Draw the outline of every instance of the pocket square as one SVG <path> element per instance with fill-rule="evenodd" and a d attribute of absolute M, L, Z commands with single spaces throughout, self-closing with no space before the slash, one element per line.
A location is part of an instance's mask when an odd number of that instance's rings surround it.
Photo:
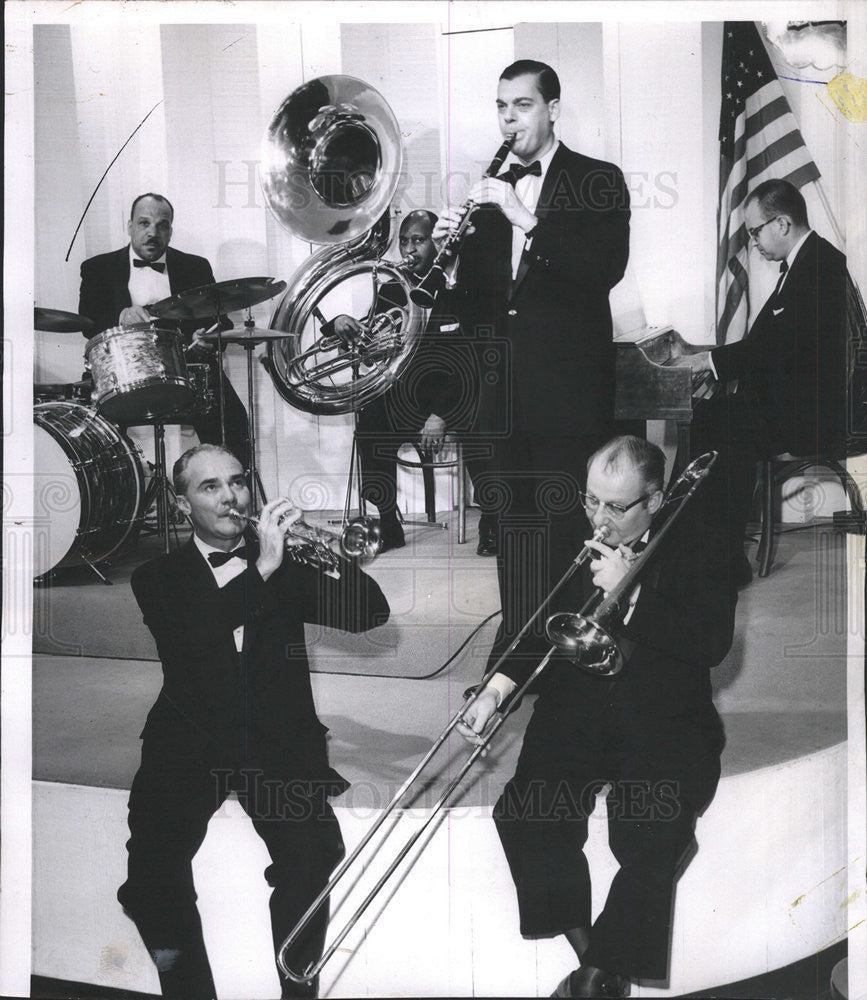
<path fill-rule="evenodd" d="M 784 311 L 783 307 L 778 309 L 773 309 L 772 312 L 775 317 L 782 313 Z"/>

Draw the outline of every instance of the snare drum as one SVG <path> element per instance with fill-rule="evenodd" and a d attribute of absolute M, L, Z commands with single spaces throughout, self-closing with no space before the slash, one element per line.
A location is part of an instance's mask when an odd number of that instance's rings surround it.
<path fill-rule="evenodd" d="M 136 538 L 143 519 L 144 483 L 143 463 L 138 447 L 107 420 L 76 402 L 56 401 L 34 406 L 34 502 L 35 530 L 33 562 L 35 575 L 40 576 L 54 568 L 88 561 L 98 563 L 119 552 Z"/>
<path fill-rule="evenodd" d="M 168 416 L 192 402 L 192 391 L 187 374 L 180 332 L 177 328 L 154 322 L 144 323 L 107 329 L 90 340 L 85 351 L 86 365 L 92 372 L 94 380 L 94 395 L 100 412 L 114 421 L 127 424 Z"/>

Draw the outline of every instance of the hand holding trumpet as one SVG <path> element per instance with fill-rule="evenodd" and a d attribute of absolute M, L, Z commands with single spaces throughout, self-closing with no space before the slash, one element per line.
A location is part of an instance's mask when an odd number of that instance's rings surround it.
<path fill-rule="evenodd" d="M 297 540 L 287 535 L 288 528 L 301 518 L 303 512 L 286 498 L 279 498 L 271 501 L 264 506 L 259 517 L 256 529 L 258 533 L 260 552 L 256 565 L 263 580 L 267 580 L 281 565 L 287 545 L 300 544 L 302 540 Z"/>

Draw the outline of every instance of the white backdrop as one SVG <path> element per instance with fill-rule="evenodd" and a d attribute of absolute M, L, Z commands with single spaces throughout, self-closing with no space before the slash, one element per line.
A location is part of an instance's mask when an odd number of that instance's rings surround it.
<path fill-rule="evenodd" d="M 163 191 L 176 205 L 174 246 L 209 257 L 218 280 L 267 274 L 288 280 L 313 248 L 285 232 L 267 211 L 255 174 L 261 136 L 278 105 L 300 83 L 327 72 L 354 75 L 378 88 L 398 116 L 405 147 L 405 176 L 396 204 L 403 213 L 417 207 L 437 208 L 447 196 L 460 200 L 500 142 L 493 105 L 498 72 L 515 57 L 538 57 L 556 66 L 564 88 L 559 136 L 572 147 L 620 163 L 629 181 L 633 206 L 630 268 L 614 299 L 616 313 L 628 329 L 645 317 L 650 324 L 672 323 L 688 340 L 712 339 L 720 24 L 716 22 L 517 22 L 500 17 L 490 31 L 462 22 L 463 9 L 449 6 L 449 18 L 411 23 L 347 23 L 327 4 L 316 19 L 296 21 L 288 4 L 282 16 L 255 23 L 164 23 L 133 5 L 115 5 L 103 17 L 73 16 L 34 28 L 36 303 L 52 308 L 78 310 L 79 265 L 84 258 L 124 245 L 130 201 L 143 190 Z M 268 493 L 312 487 L 319 507 L 342 507 L 351 435 L 351 417 L 313 417 L 288 407 L 258 364 L 256 370 L 261 468 Z M 826 173 L 832 203 L 841 204 L 835 125 L 817 101 L 799 98 L 798 84 L 788 83 L 803 118 L 804 136 Z M 36 381 L 67 381 L 80 377 L 84 341 L 77 335 L 35 335 Z M 86 202 L 115 154 L 150 111 L 148 118 L 108 172 L 90 207 L 67 260 L 67 249 Z M 229 348 L 228 371 L 243 397 L 246 389 L 243 351 Z M 275 302 L 255 309 L 256 322 L 266 326 Z M 191 444 L 172 435 L 170 450 Z M 258 5 L 240 8 L 251 19 Z"/>
<path fill-rule="evenodd" d="M 4 392 L 4 524 L 3 804 L 0 992 L 24 995 L 28 976 L 30 836 L 29 698 L 30 580 L 25 542 L 32 508 L 27 487 L 31 466 L 31 361 L 40 380 L 71 379 L 80 373 L 83 338 L 32 332 L 31 305 L 77 310 L 79 264 L 85 257 L 123 245 L 129 203 L 142 190 L 163 190 L 177 206 L 175 245 L 210 257 L 218 279 L 265 273 L 288 280 L 311 249 L 283 233 L 267 213 L 250 171 L 262 132 L 276 106 L 300 82 L 322 73 L 349 72 L 379 87 L 402 123 L 411 177 L 405 207 L 436 207 L 446 173 L 476 176 L 498 143 L 493 105 L 497 73 L 515 56 L 538 56 L 557 67 L 565 87 L 561 137 L 575 148 L 616 160 L 631 177 L 634 213 L 629 301 L 641 301 L 649 323 L 673 322 L 688 339 L 708 340 L 712 328 L 721 19 L 779 17 L 779 6 L 763 2 L 604 4 L 355 3 L 351 4 L 183 3 L 74 3 L 61 1 L 6 4 L 7 47 Z M 864 121 L 846 118 L 828 99 L 823 74 L 810 70 L 783 82 L 847 239 L 850 269 L 864 288 L 867 271 L 863 185 L 865 152 Z M 349 438 L 347 420 L 309 418 L 290 410 L 260 377 L 263 460 L 270 486 L 290 470 L 341 477 L 326 490 L 328 505 L 339 506 Z M 851 719 L 849 858 L 864 856 L 863 617 L 853 647 L 849 695 Z M 787 18 L 849 18 L 849 72 L 865 78 L 865 4 L 791 1 L 783 5 Z M 851 866 L 850 967 L 860 965 L 850 984 L 867 982 L 863 865 Z M 156 109 L 106 177 L 66 262 L 73 231 L 95 184 L 123 142 L 154 105 Z M 863 539 L 851 539 L 853 581 L 863 585 Z M 239 358 L 231 358 L 232 378 L 243 388 Z M 829 239 L 832 233 L 814 213 L 814 224 Z"/>

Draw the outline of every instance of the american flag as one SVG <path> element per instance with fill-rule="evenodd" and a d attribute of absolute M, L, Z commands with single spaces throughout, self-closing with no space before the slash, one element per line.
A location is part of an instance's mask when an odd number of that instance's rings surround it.
<path fill-rule="evenodd" d="M 721 78 L 722 92 L 719 135 L 720 149 L 719 205 L 717 219 L 717 344 L 739 340 L 746 332 L 749 310 L 748 271 L 749 238 L 742 218 L 746 195 L 759 183 L 770 178 L 785 179 L 800 187 L 819 178 L 820 174 L 811 158 L 754 22 L 725 22 Z"/>

